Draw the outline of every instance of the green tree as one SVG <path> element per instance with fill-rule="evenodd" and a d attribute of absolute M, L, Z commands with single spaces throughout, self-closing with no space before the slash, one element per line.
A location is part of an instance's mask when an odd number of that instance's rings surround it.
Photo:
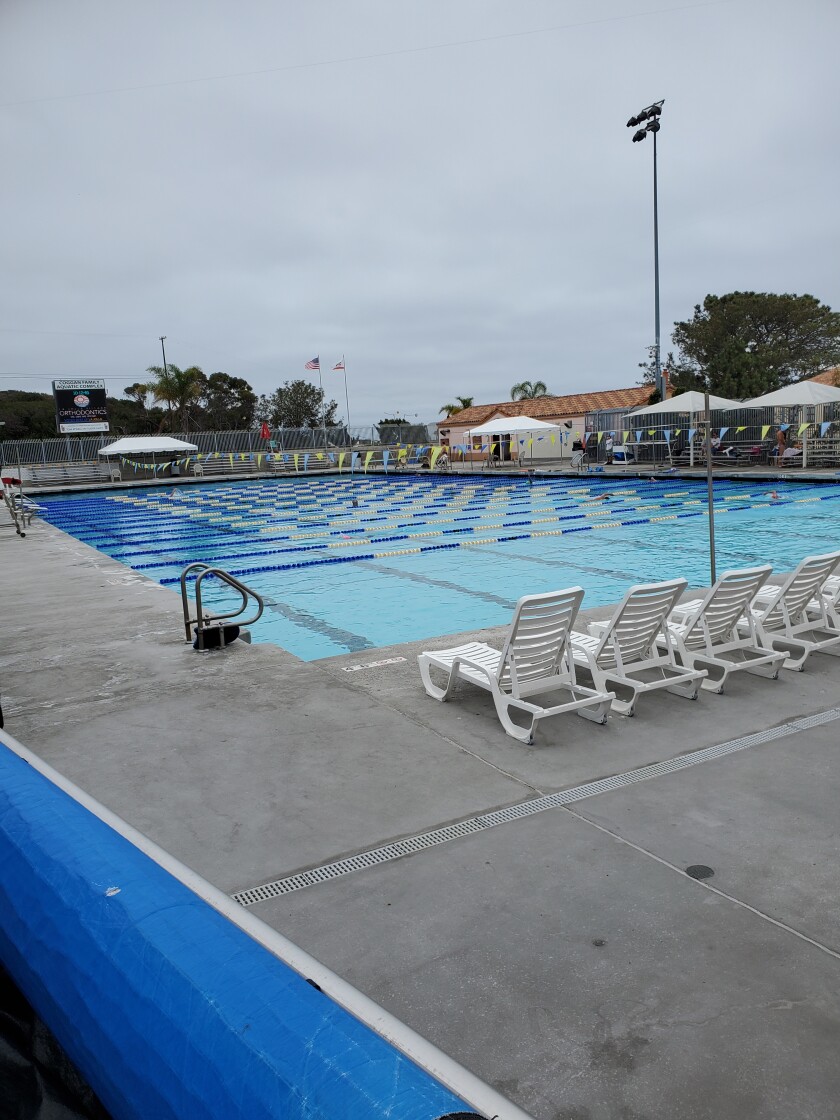
<path fill-rule="evenodd" d="M 0 391 L 0 420 L 4 421 L 4 425 L 0 427 L 0 440 L 11 440 L 31 438 L 48 438 L 55 437 L 57 433 L 54 398 L 51 394 L 13 390 Z"/>
<path fill-rule="evenodd" d="M 167 363 L 166 369 L 160 366 L 148 367 L 147 372 L 153 375 L 153 379 L 148 385 L 148 390 L 157 401 L 161 401 L 167 405 L 168 427 L 172 430 L 173 420 L 177 421 L 180 431 L 189 431 L 198 418 L 197 406 L 202 390 L 202 386 L 206 379 L 200 368 L 195 366 L 183 370 L 171 363 Z"/>
<path fill-rule="evenodd" d="M 231 376 L 223 372 L 216 372 L 207 377 L 201 375 L 200 383 L 201 387 L 199 401 L 204 412 L 207 425 L 217 430 L 250 428 L 254 422 L 255 409 L 257 404 L 257 397 L 249 383 L 244 379 Z"/>
<path fill-rule="evenodd" d="M 447 418 L 458 412 L 466 409 L 472 406 L 474 401 L 474 396 L 456 396 L 455 400 L 459 403 L 455 404 L 446 404 L 439 410 L 442 415 L 444 412 Z"/>
<path fill-rule="evenodd" d="M 146 408 L 144 404 L 136 399 L 129 399 L 108 397 L 107 402 L 110 430 L 114 435 L 135 435 L 152 434 L 159 430 L 164 419 L 164 412 L 159 408 Z"/>
<path fill-rule="evenodd" d="M 664 360 L 660 360 L 663 373 L 667 373 L 668 382 L 673 394 L 677 394 L 694 390 L 703 391 L 703 380 L 692 368 L 677 359 L 673 352 L 669 352 Z M 650 395 L 646 403 L 650 404 L 657 403 L 661 397 L 655 387 L 655 347 L 651 346 L 647 348 L 648 357 L 647 361 L 639 363 L 639 368 L 644 372 L 639 385 L 650 388 Z"/>
<path fill-rule="evenodd" d="M 376 426 L 380 441 L 384 444 L 391 444 L 399 442 L 406 444 L 423 444 L 429 439 L 426 425 L 414 424 L 405 418 L 395 417 L 381 419 Z"/>
<path fill-rule="evenodd" d="M 692 319 L 675 323 L 672 339 L 680 351 L 681 365 L 696 378 L 697 387 L 707 387 L 716 394 L 736 398 L 748 398 L 812 376 L 840 362 L 840 315 L 810 295 L 734 292 L 721 296 L 707 295 L 702 306 L 696 304 Z"/>
<path fill-rule="evenodd" d="M 123 389 L 124 396 L 139 404 L 145 409 L 151 392 L 149 384 L 137 382 Z"/>
<path fill-rule="evenodd" d="M 518 400 L 533 399 L 549 395 L 546 384 L 541 381 L 532 382 L 527 380 L 516 384 L 511 389 L 511 400 Z"/>
<path fill-rule="evenodd" d="M 271 427 L 312 428 L 320 427 L 322 423 L 328 428 L 336 425 L 336 414 L 338 406 L 335 399 L 326 404 L 323 390 L 303 379 L 298 379 L 293 381 L 287 381 L 268 397 L 261 397 L 255 410 L 255 420 L 258 422 L 267 421 Z"/>

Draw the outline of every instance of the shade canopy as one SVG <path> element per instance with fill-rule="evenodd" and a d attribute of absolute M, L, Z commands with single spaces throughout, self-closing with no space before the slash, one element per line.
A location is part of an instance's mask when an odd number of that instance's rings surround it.
<path fill-rule="evenodd" d="M 102 456 L 127 455 L 135 455 L 173 452 L 180 453 L 197 451 L 197 446 L 171 437 L 159 436 L 147 437 L 125 437 L 99 450 L 98 454 Z"/>
<path fill-rule="evenodd" d="M 558 425 L 545 422 L 520 415 L 513 417 L 498 417 L 476 427 L 468 429 L 471 435 L 476 436 L 489 435 L 512 434 L 520 432 L 543 432 L 553 430 L 558 430 Z"/>
<path fill-rule="evenodd" d="M 656 404 L 638 409 L 627 415 L 631 417 L 675 413 L 686 413 L 690 414 L 704 412 L 706 407 L 704 393 L 696 391 L 689 391 L 669 398 Z M 709 394 L 709 409 L 732 409 L 740 407 L 739 402 Z"/>
<path fill-rule="evenodd" d="M 733 407 L 744 408 L 757 408 L 790 407 L 827 404 L 840 401 L 840 388 L 811 381 L 802 381 L 752 399 Z"/>

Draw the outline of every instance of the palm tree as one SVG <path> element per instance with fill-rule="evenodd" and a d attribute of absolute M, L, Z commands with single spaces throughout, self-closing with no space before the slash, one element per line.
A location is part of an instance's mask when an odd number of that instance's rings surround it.
<path fill-rule="evenodd" d="M 519 400 L 532 399 L 549 395 L 546 384 L 541 381 L 531 382 L 527 380 L 516 384 L 511 389 L 511 400 Z"/>
<path fill-rule="evenodd" d="M 156 400 L 166 403 L 170 414 L 176 411 L 181 431 L 188 431 L 190 427 L 191 409 L 201 394 L 206 379 L 200 367 L 193 367 L 183 370 L 171 363 L 167 363 L 166 368 L 158 366 L 148 367 L 147 372 L 153 375 L 153 380 L 146 386 Z"/>
<path fill-rule="evenodd" d="M 460 396 L 456 396 L 456 400 L 459 404 L 446 404 L 440 409 L 440 413 L 445 413 L 447 418 L 454 414 L 472 406 L 474 400 L 473 396 L 468 397 Z"/>

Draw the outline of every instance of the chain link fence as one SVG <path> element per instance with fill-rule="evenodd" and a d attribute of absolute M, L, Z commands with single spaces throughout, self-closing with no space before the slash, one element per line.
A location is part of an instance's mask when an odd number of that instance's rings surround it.
<path fill-rule="evenodd" d="M 295 428 L 272 428 L 270 440 L 262 439 L 259 429 L 165 433 L 173 438 L 197 445 L 198 454 L 258 452 L 292 452 L 357 450 L 409 444 L 431 444 L 437 442 L 437 425 L 429 424 L 386 425 L 365 427 Z M 109 433 L 86 436 L 64 436 L 55 438 L 0 441 L 0 466 L 28 466 L 99 461 L 98 451 L 121 438 Z"/>

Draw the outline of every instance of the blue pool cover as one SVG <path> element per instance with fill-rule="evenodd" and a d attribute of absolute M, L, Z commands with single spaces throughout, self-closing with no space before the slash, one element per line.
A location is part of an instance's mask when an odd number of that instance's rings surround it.
<path fill-rule="evenodd" d="M 457 1114 L 475 1116 L 469 1106 L 264 948 L 128 841 L 0 743 L 0 957 L 13 978 L 116 1120 L 278 1120 L 330 1120 L 387 1117 L 397 1120 L 432 1120 Z"/>

